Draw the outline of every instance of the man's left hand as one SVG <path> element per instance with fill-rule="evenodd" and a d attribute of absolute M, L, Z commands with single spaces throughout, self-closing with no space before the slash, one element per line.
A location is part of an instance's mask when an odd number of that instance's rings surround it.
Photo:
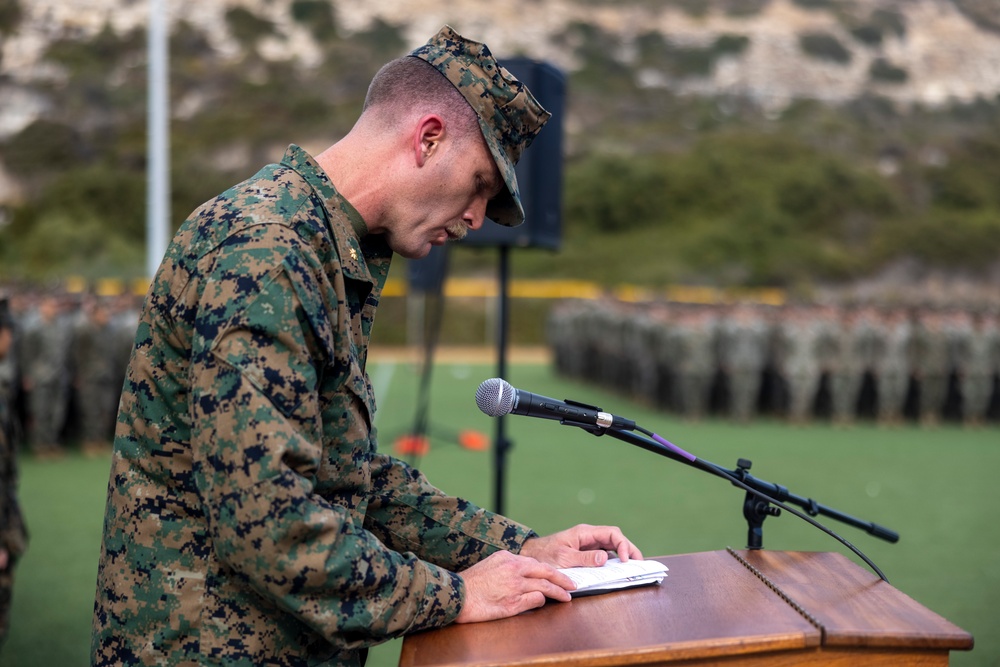
<path fill-rule="evenodd" d="M 625 537 L 620 528 L 613 526 L 593 526 L 585 524 L 580 524 L 571 528 L 548 536 L 532 538 L 524 542 L 519 554 L 530 557 L 558 568 L 589 566 L 593 567 L 605 565 L 608 558 L 608 550 L 615 551 L 622 562 L 632 559 L 643 559 L 640 550 L 629 540 Z"/>

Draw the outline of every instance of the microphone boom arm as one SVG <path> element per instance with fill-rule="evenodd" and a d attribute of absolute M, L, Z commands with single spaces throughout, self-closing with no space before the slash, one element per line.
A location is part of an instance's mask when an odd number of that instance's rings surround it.
<path fill-rule="evenodd" d="M 757 549 L 762 548 L 762 523 L 766 516 L 779 514 L 780 510 L 769 506 L 773 504 L 790 512 L 832 536 L 860 557 L 888 584 L 888 579 L 870 559 L 852 544 L 810 517 L 822 514 L 865 531 L 874 536 L 895 544 L 899 538 L 899 534 L 883 526 L 854 517 L 823 505 L 814 500 L 791 493 L 786 487 L 756 478 L 749 474 L 750 462 L 740 458 L 737 469 L 731 471 L 711 462 L 693 456 L 689 458 L 668 447 L 632 432 L 614 428 L 601 428 L 593 425 L 562 419 L 561 424 L 578 427 L 596 436 L 607 435 L 678 462 L 719 476 L 747 492 L 744 501 L 744 514 L 749 526 L 748 548 Z M 786 502 L 802 507 L 806 514 L 787 506 Z M 656 435 L 642 429 L 638 429 L 650 435 Z"/>

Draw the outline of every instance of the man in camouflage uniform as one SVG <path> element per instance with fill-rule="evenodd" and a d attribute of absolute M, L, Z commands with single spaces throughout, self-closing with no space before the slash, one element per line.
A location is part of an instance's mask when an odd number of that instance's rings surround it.
<path fill-rule="evenodd" d="M 819 356 L 819 349 L 822 326 L 815 309 L 807 306 L 791 306 L 783 312 L 778 332 L 776 345 L 779 349 L 777 360 L 778 371 L 787 383 L 789 395 L 787 412 L 789 421 L 797 425 L 803 425 L 811 421 L 813 416 L 813 408 L 819 388 L 822 369 Z"/>
<path fill-rule="evenodd" d="M 849 307 L 843 310 L 835 340 L 836 352 L 832 359 L 830 374 L 830 391 L 832 419 L 835 426 L 847 426 L 853 424 L 856 416 L 858 395 L 862 385 L 864 372 L 864 360 L 859 353 L 865 333 L 865 326 L 861 309 L 854 307 Z"/>
<path fill-rule="evenodd" d="M 550 310 L 546 319 L 545 328 L 546 341 L 553 351 L 553 360 L 555 369 L 558 374 L 568 377 L 573 377 L 573 361 L 572 353 L 573 343 L 571 336 L 573 327 L 574 311 L 572 302 L 564 301 L 555 304 Z"/>
<path fill-rule="evenodd" d="M 13 339 L 8 345 L 9 349 L 5 357 L 0 358 L 0 404 L 6 406 L 11 428 L 11 442 L 15 444 L 19 441 L 13 435 L 13 430 L 16 423 L 15 404 L 19 397 L 22 385 L 20 365 L 17 350 L 19 337 L 12 332 L 11 335 Z M 3 296 L 2 301 L 8 320 L 7 326 L 16 329 L 20 329 L 11 311 L 10 300 Z"/>
<path fill-rule="evenodd" d="M 378 452 L 373 428 L 374 393 L 365 369 L 370 333 L 393 251 L 414 259 L 490 219 L 511 226 L 523 220 L 513 166 L 548 116 L 525 88 L 497 64 L 487 48 L 445 28 L 426 45 L 382 68 L 370 87 L 364 110 L 352 132 L 315 158 L 293 145 L 281 160 L 199 208 L 178 231 L 149 290 L 140 319 L 118 419 L 97 586 L 92 652 L 95 665 L 359 665 L 368 646 L 421 629 L 509 616 L 543 604 L 547 597 L 566 601 L 574 584 L 553 566 L 603 564 L 610 548 L 626 559 L 642 556 L 616 527 L 578 526 L 543 538 L 513 521 L 442 493 L 408 465 Z"/>
<path fill-rule="evenodd" d="M 581 378 L 591 382 L 600 382 L 600 353 L 599 342 L 602 334 L 601 315 L 604 307 L 601 301 L 593 300 L 582 301 L 580 311 L 575 319 L 579 330 L 577 339 L 581 348 Z"/>
<path fill-rule="evenodd" d="M 719 352 L 720 364 L 727 377 L 729 389 L 729 416 L 737 423 L 747 423 L 754 416 L 759 395 L 764 367 L 766 362 L 768 329 L 764 320 L 750 304 L 737 304 L 729 312 L 719 327 Z"/>
<path fill-rule="evenodd" d="M 678 395 L 676 372 L 677 361 L 676 354 L 676 343 L 674 332 L 679 311 L 670 305 L 662 304 L 651 313 L 653 320 L 653 329 L 651 335 L 651 347 L 653 356 L 651 362 L 655 370 L 657 388 L 654 402 L 655 406 L 670 410 L 675 409 Z"/>
<path fill-rule="evenodd" d="M 913 333 L 913 374 L 918 383 L 918 403 L 919 420 L 922 426 L 936 426 L 940 421 L 947 396 L 951 362 L 948 335 L 945 323 L 945 315 L 932 309 L 922 309 L 918 314 L 916 326 Z"/>
<path fill-rule="evenodd" d="M 70 374 L 70 355 L 72 332 L 68 319 L 63 316 L 63 305 L 59 294 L 44 294 L 38 307 L 38 319 L 24 332 L 23 351 L 23 385 L 28 396 L 29 416 L 29 434 L 32 452 L 40 458 L 50 458 L 62 455 L 61 430 L 65 424 L 69 402 Z"/>
<path fill-rule="evenodd" d="M 5 394 L 0 393 L 0 645 L 4 643 L 9 625 L 9 613 L 12 595 L 15 564 L 27 547 L 27 535 L 18 502 L 17 493 L 18 480 L 16 447 L 12 439 L 10 405 Z M 0 299 L 0 362 L 9 357 L 13 346 L 13 323 L 6 299 Z"/>
<path fill-rule="evenodd" d="M 624 391 L 627 386 L 627 366 L 625 354 L 625 325 L 629 315 L 625 305 L 615 300 L 608 299 L 598 302 L 598 307 L 594 314 L 592 335 L 597 355 L 597 382 L 603 387 L 611 391 Z"/>
<path fill-rule="evenodd" d="M 907 310 L 898 307 L 889 310 L 882 315 L 880 324 L 883 344 L 875 363 L 878 418 L 878 423 L 883 426 L 897 426 L 902 423 L 903 413 L 910 381 L 913 350 L 911 317 Z"/>
<path fill-rule="evenodd" d="M 658 376 L 654 361 L 655 331 L 657 324 L 652 314 L 656 307 L 655 305 L 635 306 L 626 316 L 623 327 L 623 344 L 628 384 L 625 388 L 634 399 L 644 404 L 655 404 L 658 385 Z"/>
<path fill-rule="evenodd" d="M 994 370 L 991 355 L 1000 334 L 985 313 L 978 311 L 965 315 L 967 322 L 964 334 L 959 340 L 955 350 L 955 359 L 962 404 L 962 418 L 965 427 L 983 427 L 992 391 Z"/>
<path fill-rule="evenodd" d="M 673 330 L 673 347 L 680 408 L 685 418 L 691 421 L 699 421 L 708 413 L 712 381 L 716 367 L 715 346 L 716 323 L 714 314 L 709 308 L 695 306 L 682 311 L 675 319 Z"/>
<path fill-rule="evenodd" d="M 107 453 L 109 438 L 121 387 L 119 382 L 117 344 L 115 332 L 111 322 L 111 312 L 108 304 L 96 298 L 89 298 L 83 303 L 82 312 L 83 319 L 75 331 L 72 347 L 73 356 L 74 384 L 80 415 L 82 442 L 81 447 L 84 453 L 90 455 Z"/>
<path fill-rule="evenodd" d="M 588 301 L 574 300 L 567 300 L 558 303 L 554 306 L 547 321 L 546 334 L 550 345 L 554 351 L 556 370 L 565 377 L 581 380 L 586 377 L 587 355 L 589 348 L 585 335 L 587 330 L 584 325 L 586 314 L 590 306 Z"/>

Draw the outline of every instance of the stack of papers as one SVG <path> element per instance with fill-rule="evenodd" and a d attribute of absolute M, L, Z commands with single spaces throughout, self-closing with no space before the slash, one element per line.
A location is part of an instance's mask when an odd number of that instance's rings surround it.
<path fill-rule="evenodd" d="M 588 595 L 637 586 L 659 584 L 667 575 L 668 568 L 660 562 L 653 560 L 629 560 L 626 564 L 617 558 L 611 558 L 601 567 L 584 567 L 562 568 L 558 570 L 565 574 L 576 583 L 577 589 L 571 592 L 572 596 Z"/>

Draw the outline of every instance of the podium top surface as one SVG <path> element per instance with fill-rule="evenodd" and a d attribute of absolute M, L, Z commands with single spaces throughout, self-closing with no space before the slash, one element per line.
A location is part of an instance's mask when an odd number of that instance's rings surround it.
<path fill-rule="evenodd" d="M 554 603 L 507 619 L 476 624 L 450 626 L 409 636 L 403 643 L 400 667 L 446 666 L 483 667 L 491 665 L 638 665 L 817 648 L 942 651 L 971 649 L 972 636 L 837 553 L 728 550 L 659 557 L 670 569 L 662 584 L 573 599 L 566 603 Z"/>

